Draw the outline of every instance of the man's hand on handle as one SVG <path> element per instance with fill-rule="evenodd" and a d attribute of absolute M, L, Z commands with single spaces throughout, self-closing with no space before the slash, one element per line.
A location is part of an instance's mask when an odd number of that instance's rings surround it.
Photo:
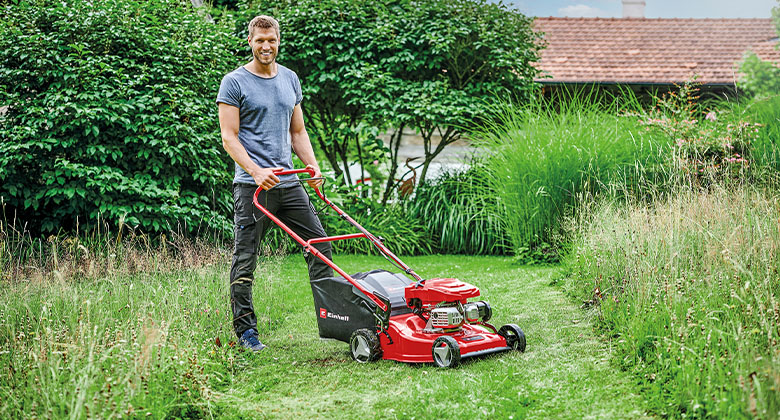
<path fill-rule="evenodd" d="M 274 171 L 278 171 L 284 169 L 280 167 L 274 168 L 259 168 L 251 173 L 251 177 L 252 176 L 256 184 L 266 190 L 270 189 L 280 182 L 280 180 L 274 173 Z"/>
<path fill-rule="evenodd" d="M 306 166 L 306 169 L 310 169 L 314 170 L 314 174 L 311 178 L 322 178 L 322 174 L 319 167 L 318 166 L 310 164 Z M 313 188 L 318 188 L 322 186 L 325 180 L 321 179 L 314 179 L 316 180 L 311 180 L 306 182 Z"/>

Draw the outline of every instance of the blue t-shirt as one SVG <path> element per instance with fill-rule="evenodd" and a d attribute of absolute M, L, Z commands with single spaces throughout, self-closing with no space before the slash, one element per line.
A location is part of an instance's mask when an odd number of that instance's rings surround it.
<path fill-rule="evenodd" d="M 242 66 L 228 74 L 222 80 L 216 101 L 239 108 L 240 123 L 238 137 L 252 161 L 262 168 L 279 167 L 292 170 L 292 152 L 290 130 L 290 125 L 294 107 L 302 101 L 302 94 L 299 80 L 295 72 L 277 63 L 277 74 L 270 78 L 263 78 L 252 73 Z M 255 184 L 254 179 L 236 163 L 234 183 Z M 286 175 L 279 178 L 284 181 L 297 179 L 297 175 Z M 280 187 L 290 187 L 296 184 L 281 184 Z"/>

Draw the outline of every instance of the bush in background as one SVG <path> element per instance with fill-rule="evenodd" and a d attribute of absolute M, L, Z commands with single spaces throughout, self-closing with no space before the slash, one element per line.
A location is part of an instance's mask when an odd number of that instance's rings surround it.
<path fill-rule="evenodd" d="M 746 54 L 744 59 L 740 65 L 740 71 L 744 74 L 739 87 L 748 93 L 755 96 L 767 96 L 780 94 L 780 69 L 772 62 L 761 60 L 755 53 L 751 52 Z"/>
<path fill-rule="evenodd" d="M 711 109 L 706 109 L 699 96 L 700 85 L 692 81 L 684 83 L 677 91 L 671 91 L 656 99 L 654 108 L 640 113 L 641 123 L 669 139 L 673 142 L 673 152 L 666 155 L 665 164 L 675 178 L 674 182 L 683 182 L 690 185 L 705 185 L 725 179 L 740 180 L 750 175 L 749 166 L 753 164 L 752 153 L 753 144 L 758 136 L 760 124 L 745 120 L 745 113 L 729 103 L 716 102 Z"/>
<path fill-rule="evenodd" d="M 730 189 L 712 186 L 705 192 L 683 188 L 661 200 L 647 204 L 620 205 L 609 201 L 580 214 L 577 231 L 581 236 L 565 263 L 568 273 L 565 287 L 585 304 L 597 306 L 601 327 L 612 337 L 616 352 L 613 360 L 636 375 L 653 410 L 666 417 L 725 418 L 775 418 L 780 411 L 780 285 L 778 281 L 780 233 L 777 224 L 780 201 L 775 193 L 764 193 L 750 188 Z"/>
<path fill-rule="evenodd" d="M 180 228 L 193 231 L 200 227 L 230 232 L 229 156 L 220 147 L 215 97 L 222 75 L 239 65 L 235 54 L 240 44 L 229 28 L 209 23 L 185 0 L 101 2 L 70 0 L 54 3 L 21 0 L 3 5 L 3 24 L 0 30 L 0 106 L 8 107 L 0 113 L 0 196 L 5 204 L 6 217 L 22 219 L 33 232 L 74 231 L 79 224 L 84 228 L 96 223 L 99 216 L 116 226 L 122 222 L 149 232 L 164 232 Z"/>

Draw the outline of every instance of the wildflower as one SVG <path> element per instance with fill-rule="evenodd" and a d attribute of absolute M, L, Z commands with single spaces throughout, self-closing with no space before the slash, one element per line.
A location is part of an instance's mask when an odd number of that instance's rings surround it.
<path fill-rule="evenodd" d="M 711 121 L 716 121 L 717 119 L 716 115 L 714 111 L 711 111 L 706 114 L 705 119 Z"/>

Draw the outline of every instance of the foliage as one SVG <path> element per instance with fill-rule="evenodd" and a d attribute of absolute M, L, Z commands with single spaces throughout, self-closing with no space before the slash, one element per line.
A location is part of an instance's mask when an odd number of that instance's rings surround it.
<path fill-rule="evenodd" d="M 433 181 L 424 184 L 417 188 L 415 196 L 404 201 L 407 213 L 425 226 L 425 230 L 431 237 L 432 246 L 435 252 L 448 254 L 489 255 L 499 255 L 507 253 L 511 248 L 506 228 L 507 213 L 502 196 L 498 192 L 497 181 L 491 167 L 478 160 L 474 160 L 466 170 L 446 172 Z"/>
<path fill-rule="evenodd" d="M 405 126 L 414 128 L 423 138 L 424 155 L 418 185 L 424 184 L 431 161 L 443 151 L 446 146 L 460 139 L 462 134 L 498 100 L 514 98 L 523 100 L 529 97 L 537 70 L 532 65 L 538 58 L 540 36 L 531 29 L 531 19 L 499 2 L 494 3 L 483 0 L 422 0 L 400 2 L 391 16 L 396 19 L 391 27 L 400 28 L 389 41 L 393 54 L 380 59 L 373 83 L 384 98 L 379 101 L 373 97 L 361 97 L 361 104 L 368 107 L 378 103 L 384 105 L 374 113 L 387 121 L 393 121 L 400 134 Z M 391 175 L 385 196 L 392 190 L 389 185 L 395 181 Z M 398 166 L 398 161 L 391 161 L 391 169 Z M 436 133 L 439 137 L 437 145 L 432 138 Z"/>
<path fill-rule="evenodd" d="M 551 261 L 559 247 L 566 239 L 561 233 L 561 221 L 572 214 L 578 205 L 590 199 L 592 195 L 641 196 L 649 186 L 664 182 L 663 153 L 669 141 L 661 136 L 655 136 L 643 129 L 636 118 L 628 115 L 626 111 L 637 109 L 629 96 L 627 103 L 613 102 L 610 107 L 604 109 L 585 100 L 573 98 L 569 101 L 555 104 L 537 102 L 527 105 L 505 105 L 494 110 L 494 120 L 484 129 L 474 134 L 492 154 L 487 163 L 495 169 L 496 190 L 506 206 L 506 225 L 514 253 L 522 260 L 541 257 L 543 261 Z"/>
<path fill-rule="evenodd" d="M 236 31 L 239 37 L 245 39 L 248 34 L 247 23 L 256 15 L 263 13 L 274 16 L 281 25 L 281 40 L 278 61 L 296 72 L 300 79 L 304 96 L 303 108 L 307 118 L 307 129 L 314 144 L 318 146 L 335 173 L 335 179 L 348 185 L 354 183 L 348 169 L 354 158 L 361 164 L 375 160 L 376 150 L 382 147 L 376 128 L 369 125 L 364 108 L 354 98 L 373 95 L 364 85 L 361 73 L 375 64 L 377 55 L 386 53 L 388 47 L 381 42 L 389 35 L 383 23 L 387 15 L 383 4 L 343 0 L 277 0 L 245 4 L 236 21 Z"/>
<path fill-rule="evenodd" d="M 780 411 L 780 285 L 776 278 L 780 266 L 778 221 L 780 201 L 777 196 L 749 188 L 727 189 L 717 186 L 705 191 L 683 188 L 665 199 L 646 204 L 618 205 L 608 201 L 580 215 L 577 231 L 580 236 L 565 263 L 568 273 L 565 286 L 575 297 L 597 308 L 601 328 L 615 340 L 614 362 L 634 374 L 653 410 L 665 418 L 775 418 Z"/>
<path fill-rule="evenodd" d="M 194 230 L 201 226 L 224 231 L 230 228 L 226 215 L 229 204 L 228 156 L 220 149 L 216 110 L 213 103 L 221 76 L 237 64 L 234 54 L 237 45 L 228 28 L 209 23 L 185 0 L 94 2 L 87 0 L 68 0 L 51 4 L 32 0 L 22 0 L 3 4 L 3 23 L 0 27 L 0 105 L 8 108 L 0 114 L 0 192 L 8 213 L 28 222 L 27 230 L 47 232 L 95 224 L 99 216 L 117 226 L 120 221 L 147 231 Z"/>
<path fill-rule="evenodd" d="M 404 211 L 401 206 L 382 206 L 372 200 L 362 198 L 359 189 L 342 186 L 329 197 L 336 205 L 371 233 L 384 239 L 384 244 L 394 253 L 398 255 L 427 255 L 432 253 L 434 243 L 425 227 L 423 221 Z M 357 229 L 330 209 L 320 213 L 320 218 L 327 233 L 331 235 L 358 233 Z M 351 253 L 370 254 L 375 252 L 374 246 L 369 240 L 362 239 L 333 242 L 334 251 L 338 253 Z"/>
<path fill-rule="evenodd" d="M 780 94 L 780 68 L 778 68 L 776 63 L 761 60 L 754 52 L 747 53 L 739 67 L 744 76 L 739 85 L 740 88 L 754 95 L 760 96 L 775 95 Z"/>
<path fill-rule="evenodd" d="M 348 184 L 352 182 L 346 169 L 354 158 L 361 167 L 377 158 L 377 152 L 384 149 L 375 132 L 366 132 L 360 124 L 385 128 L 391 126 L 399 127 L 395 139 L 406 125 L 418 129 L 425 140 L 425 156 L 420 182 L 424 180 L 430 162 L 445 147 L 459 138 L 464 125 L 482 112 L 488 102 L 498 97 L 524 96 L 530 88 L 536 71 L 530 64 L 537 59 L 536 34 L 530 30 L 530 19 L 502 4 L 494 4 L 481 0 L 406 0 L 398 2 L 358 2 L 350 0 L 304 1 L 279 0 L 250 6 L 244 11 L 242 22 L 261 12 L 273 14 L 282 25 L 282 46 L 278 60 L 297 72 L 302 82 L 312 138 L 320 147 L 339 178 L 343 175 Z M 389 156 L 390 173 L 386 196 L 393 190 L 390 185 L 396 182 L 397 160 Z M 443 135 L 438 146 L 431 143 L 432 136 L 438 131 Z M 245 37 L 246 31 L 242 23 L 238 30 Z"/>
<path fill-rule="evenodd" d="M 745 175 L 751 159 L 751 145 L 757 136 L 760 125 L 739 119 L 740 113 L 723 107 L 705 111 L 697 95 L 699 88 L 695 82 L 687 82 L 676 91 L 671 91 L 657 99 L 656 107 L 650 111 L 641 113 L 642 124 L 659 131 L 674 141 L 674 152 L 668 156 L 667 166 L 674 169 L 677 174 L 691 183 L 699 185 L 710 180 L 726 177 L 738 178 Z"/>
<path fill-rule="evenodd" d="M 739 87 L 753 95 L 762 96 L 775 95 L 780 94 L 780 72 L 779 63 L 775 63 L 761 60 L 754 52 L 750 51 L 744 57 L 740 67 L 741 72 L 744 76 L 740 82 Z M 780 1 L 778 1 L 778 5 L 771 10 L 777 33 L 780 34 Z"/>

